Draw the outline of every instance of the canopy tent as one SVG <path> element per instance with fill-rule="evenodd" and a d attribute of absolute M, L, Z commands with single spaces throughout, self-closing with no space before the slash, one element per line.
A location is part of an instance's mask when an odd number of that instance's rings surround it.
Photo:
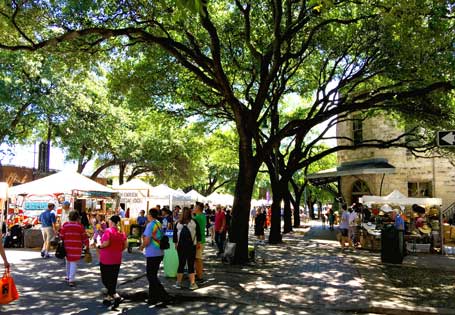
<path fill-rule="evenodd" d="M 130 208 L 130 217 L 138 217 L 140 210 L 145 210 L 149 209 L 149 204 L 147 198 L 149 197 L 153 187 L 149 184 L 139 179 L 134 179 L 119 186 L 115 186 L 114 189 L 119 192 L 120 198 L 120 202 L 126 209 Z"/>
<path fill-rule="evenodd" d="M 91 201 L 99 199 L 113 199 L 117 197 L 117 193 L 111 189 L 92 180 L 83 175 L 73 171 L 66 170 L 36 180 L 28 183 L 9 188 L 9 197 L 11 197 L 14 204 L 23 208 L 25 214 L 29 216 L 36 216 L 38 211 L 41 211 L 47 208 L 47 202 L 53 202 L 57 207 L 57 213 L 59 210 L 58 205 L 64 201 L 70 199 L 72 203 L 77 199 L 87 199 Z"/>
<path fill-rule="evenodd" d="M 152 188 L 150 195 L 151 196 L 147 199 L 153 203 L 164 205 L 168 205 L 172 210 L 173 205 L 177 204 L 181 206 L 188 206 L 191 201 L 190 199 L 186 197 L 185 193 L 182 191 L 175 190 L 164 184 L 161 184 L 157 186 Z"/>
<path fill-rule="evenodd" d="M 227 206 L 228 205 L 233 205 L 234 198 L 232 195 L 226 194 L 220 194 L 215 192 L 207 196 L 207 200 L 211 202 L 213 204 L 218 204 Z"/>
<path fill-rule="evenodd" d="M 191 201 L 198 202 L 206 202 L 207 198 L 195 190 L 194 189 L 185 194 L 189 197 Z"/>
<path fill-rule="evenodd" d="M 387 204 L 404 205 L 402 206 L 415 204 L 422 205 L 426 205 L 430 206 L 435 205 L 439 206 L 442 205 L 442 198 L 425 198 L 407 197 L 397 190 L 395 190 L 387 196 L 373 196 L 365 195 L 360 198 L 359 201 L 364 204 L 372 204 L 374 203 Z"/>
<path fill-rule="evenodd" d="M 266 206 L 270 205 L 270 201 L 266 200 L 267 199 L 262 199 L 258 200 L 252 199 L 251 202 L 251 206 L 259 207 L 262 206 Z"/>
<path fill-rule="evenodd" d="M 119 186 L 114 186 L 113 189 L 118 190 L 152 190 L 153 188 L 153 186 L 139 179 L 134 179 L 132 180 L 127 182 Z"/>
<path fill-rule="evenodd" d="M 374 204 L 384 204 L 380 209 L 384 211 L 386 205 L 388 210 L 392 208 L 389 205 L 407 206 L 418 205 L 431 207 L 435 205 L 438 209 L 442 204 L 442 198 L 427 198 L 407 197 L 403 195 L 399 190 L 395 190 L 387 196 L 363 196 L 359 198 L 359 202 L 369 205 Z M 442 226 L 442 211 L 439 211 L 439 226 Z M 444 239 L 442 236 L 440 244 L 441 248 L 444 248 Z"/>
<path fill-rule="evenodd" d="M 65 170 L 25 184 L 11 187 L 8 192 L 10 196 L 16 195 L 39 194 L 70 194 L 74 191 L 94 192 L 98 192 L 104 195 L 109 195 L 114 193 L 113 190 L 90 179 L 85 176 L 73 171 Z"/>
<path fill-rule="evenodd" d="M 188 205 L 192 201 L 190 197 L 187 194 L 186 195 L 182 189 L 179 189 L 175 190 L 175 193 L 172 198 L 173 198 L 174 203 L 178 203 L 181 205 L 183 204 L 184 206 Z"/>
<path fill-rule="evenodd" d="M 152 198 L 163 199 L 170 198 L 170 196 L 172 196 L 176 194 L 176 191 L 171 188 L 165 184 L 161 184 L 153 188 L 152 186 L 152 188 L 150 196 Z"/>

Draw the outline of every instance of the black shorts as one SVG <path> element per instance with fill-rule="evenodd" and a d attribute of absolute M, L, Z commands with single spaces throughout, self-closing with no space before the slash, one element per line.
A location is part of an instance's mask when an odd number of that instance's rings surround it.
<path fill-rule="evenodd" d="M 340 229 L 341 231 L 341 235 L 345 237 L 348 237 L 348 229 Z"/>

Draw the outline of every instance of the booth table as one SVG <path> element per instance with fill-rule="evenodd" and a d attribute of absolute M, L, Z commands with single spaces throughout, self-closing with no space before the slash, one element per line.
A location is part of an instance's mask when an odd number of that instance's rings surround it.
<path fill-rule="evenodd" d="M 362 248 L 371 249 L 369 250 L 379 251 L 381 248 L 381 230 L 377 230 L 375 224 L 367 223 L 363 223 L 361 224 L 360 235 L 360 241 Z"/>

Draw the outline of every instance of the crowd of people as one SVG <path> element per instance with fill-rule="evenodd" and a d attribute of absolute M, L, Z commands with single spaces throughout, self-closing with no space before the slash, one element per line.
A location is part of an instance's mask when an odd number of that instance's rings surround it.
<path fill-rule="evenodd" d="M 148 211 L 141 210 L 135 222 L 142 227 L 140 248 L 143 252 L 145 257 L 145 268 L 149 286 L 148 304 L 165 304 L 173 301 L 158 278 L 158 271 L 164 256 L 164 250 L 161 246 L 161 241 L 165 235 L 172 231 L 172 239 L 178 255 L 178 263 L 177 276 L 175 287 L 182 288 L 183 274 L 186 266 L 189 280 L 188 289 L 193 290 L 198 289 L 198 285 L 204 282 L 203 269 L 204 249 L 207 238 L 211 241 L 212 246 L 216 246 L 218 257 L 223 255 L 226 241 L 229 237 L 229 231 L 231 227 L 231 209 L 220 206 L 210 209 L 208 204 L 197 203 L 191 207 L 184 207 L 176 206 L 172 211 L 166 207 L 162 208 L 158 205 Z M 128 238 L 122 229 L 122 218 L 128 216 L 129 212 L 118 207 L 109 218 L 105 215 L 71 209 L 70 203 L 65 201 L 62 205 L 62 214 L 58 217 L 55 210 L 55 204 L 49 203 L 47 209 L 40 214 L 39 218 L 43 240 L 41 255 L 43 259 L 51 258 L 51 245 L 54 239 L 62 240 L 66 255 L 65 260 L 66 264 L 65 281 L 71 287 L 77 286 L 77 266 L 82 257 L 87 261 L 91 261 L 90 247 L 96 251 L 98 257 L 101 282 L 106 289 L 106 294 L 102 301 L 104 305 L 118 307 L 122 299 L 116 291 L 118 276 L 121 270 L 123 252 L 128 246 Z M 270 226 L 271 209 L 259 207 L 255 209 L 254 224 L 255 235 L 264 243 L 264 230 Z M 2 246 L 0 253 L 6 267 L 10 267 Z"/>
<path fill-rule="evenodd" d="M 197 203 L 193 207 L 182 207 L 176 206 L 172 211 L 166 207 L 162 208 L 158 205 L 148 211 L 141 210 L 135 222 L 142 227 L 140 250 L 144 252 L 147 278 L 149 283 L 148 304 L 165 304 L 173 301 L 158 278 L 158 271 L 164 256 L 164 250 L 161 245 L 161 241 L 165 235 L 172 231 L 173 241 L 179 260 L 175 288 L 182 288 L 183 274 L 186 266 L 189 274 L 189 290 L 195 290 L 204 281 L 203 272 L 203 254 L 206 238 L 210 237 L 212 244 L 217 247 L 218 251 L 217 255 L 222 255 L 231 223 L 231 210 L 218 206 L 213 211 L 208 204 Z M 45 259 L 50 258 L 51 242 L 56 238 L 63 241 L 66 254 L 66 267 L 65 280 L 70 287 L 76 286 L 77 265 L 81 257 L 90 258 L 85 261 L 91 261 L 90 248 L 95 248 L 98 255 L 101 281 L 107 292 L 103 300 L 103 305 L 118 307 L 122 300 L 116 291 L 118 277 L 122 261 L 122 253 L 128 246 L 127 236 L 123 231 L 121 225 L 122 218 L 128 216 L 130 210 L 124 211 L 120 206 L 116 209 L 114 214 L 107 219 L 104 215 L 70 209 L 70 202 L 64 202 L 62 206 L 62 215 L 57 217 L 54 203 L 49 203 L 47 209 L 40 214 L 39 218 L 43 239 L 43 244 L 40 255 Z M 10 267 L 2 245 L 0 253 L 6 267 Z"/>

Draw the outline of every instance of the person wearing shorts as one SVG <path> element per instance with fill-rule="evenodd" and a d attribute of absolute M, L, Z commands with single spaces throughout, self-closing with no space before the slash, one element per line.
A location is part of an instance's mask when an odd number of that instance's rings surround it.
<path fill-rule="evenodd" d="M 349 237 L 349 213 L 347 210 L 347 205 L 343 203 L 342 208 L 341 220 L 339 226 L 339 227 L 341 234 L 341 239 L 340 241 L 341 245 L 343 251 L 345 248 L 346 243 L 348 243 L 350 247 L 353 247 L 351 238 L 350 240 Z"/>
<path fill-rule="evenodd" d="M 203 204 L 197 203 L 195 208 L 193 212 L 194 217 L 193 218 L 198 224 L 201 231 L 201 240 L 200 245 L 196 249 L 195 264 L 196 278 L 196 282 L 200 284 L 204 281 L 203 278 L 203 252 L 205 244 L 205 235 L 204 230 L 207 223 L 206 217 L 203 211 Z"/>
<path fill-rule="evenodd" d="M 41 257 L 45 258 L 49 258 L 50 243 L 54 236 L 56 232 L 56 219 L 54 211 L 55 207 L 55 203 L 49 203 L 47 209 L 40 215 L 39 220 L 41 223 L 41 229 L 43 237 L 43 244 L 41 252 Z"/>

